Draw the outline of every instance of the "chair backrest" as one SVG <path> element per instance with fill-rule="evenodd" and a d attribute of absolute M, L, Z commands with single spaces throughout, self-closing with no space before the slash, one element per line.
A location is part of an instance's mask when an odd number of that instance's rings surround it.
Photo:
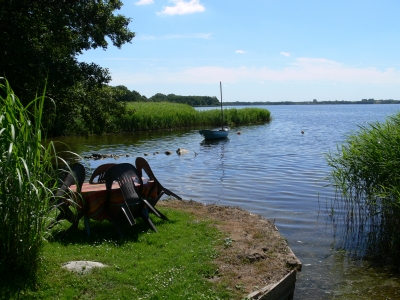
<path fill-rule="evenodd" d="M 113 163 L 107 163 L 99 166 L 94 170 L 89 180 L 89 183 L 92 184 L 96 184 L 105 183 L 105 174 L 108 169 L 117 164 Z M 97 180 L 95 180 L 96 178 L 97 176 Z"/>
<path fill-rule="evenodd" d="M 77 181 L 77 184 L 79 187 L 80 190 L 82 186 L 86 177 L 86 170 L 84 166 L 80 163 L 75 163 L 72 167 L 71 169 Z"/>
<path fill-rule="evenodd" d="M 67 171 L 67 173 L 63 180 L 61 187 L 59 188 L 57 193 L 56 196 L 62 196 L 71 185 L 76 184 L 77 184 L 77 190 L 80 190 L 82 186 L 86 176 L 86 171 L 85 167 L 81 164 L 80 163 L 76 163 L 70 168 L 71 172 Z"/>
<path fill-rule="evenodd" d="M 111 196 L 111 191 L 113 182 L 117 181 L 121 189 L 124 198 L 127 205 L 132 208 L 131 210 L 133 215 L 136 216 L 138 212 L 142 209 L 142 207 L 137 211 L 135 211 L 134 206 L 144 204 L 143 200 L 140 195 L 143 183 L 141 178 L 135 166 L 129 163 L 120 163 L 122 164 L 117 164 L 108 169 L 105 175 L 105 181 L 107 192 L 107 202 L 109 203 Z M 134 185 L 136 180 L 138 182 L 138 186 Z"/>
<path fill-rule="evenodd" d="M 149 202 L 153 205 L 155 205 L 162 196 L 164 194 L 175 197 L 176 198 L 180 200 L 182 200 L 182 198 L 177 195 L 164 187 L 155 176 L 150 166 L 147 161 L 147 160 L 142 157 L 137 157 L 135 161 L 136 169 L 137 167 L 140 176 L 142 177 L 143 175 L 143 171 L 146 173 L 149 178 L 150 179 L 154 181 L 154 186 L 157 190 L 157 198 L 155 199 L 149 199 Z M 151 194 L 151 191 L 148 193 Z"/>
<path fill-rule="evenodd" d="M 86 171 L 83 165 L 79 163 L 75 163 L 67 172 L 61 184 L 52 200 L 50 210 L 56 207 L 60 210 L 65 212 L 66 210 L 70 215 L 74 214 L 68 209 L 68 205 L 65 201 L 64 196 L 71 185 L 76 184 L 77 186 L 77 191 L 80 192 L 84 181 L 86 176 Z M 64 214 L 60 214 L 58 218 L 62 215 L 64 216 Z"/>
<path fill-rule="evenodd" d="M 148 175 L 150 179 L 154 179 L 155 177 L 147 161 L 147 160 L 142 157 L 137 157 L 135 161 L 135 165 L 141 177 L 142 175 L 143 177 L 143 169 L 147 175 Z"/>
<path fill-rule="evenodd" d="M 143 171 L 146 173 L 150 180 L 154 180 L 154 183 L 161 192 L 162 186 L 155 176 L 150 166 L 147 161 L 147 160 L 142 157 L 137 157 L 135 161 L 135 165 L 137 169 L 140 176 L 141 177 L 143 177 Z"/>

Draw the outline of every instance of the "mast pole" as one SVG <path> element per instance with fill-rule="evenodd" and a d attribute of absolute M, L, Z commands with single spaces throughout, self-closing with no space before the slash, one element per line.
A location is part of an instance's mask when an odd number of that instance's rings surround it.
<path fill-rule="evenodd" d="M 221 128 L 223 131 L 224 123 L 223 125 L 224 121 L 223 114 L 222 99 L 222 85 L 220 80 L 220 86 L 221 102 L 221 118 L 222 126 L 221 124 L 222 128 Z"/>

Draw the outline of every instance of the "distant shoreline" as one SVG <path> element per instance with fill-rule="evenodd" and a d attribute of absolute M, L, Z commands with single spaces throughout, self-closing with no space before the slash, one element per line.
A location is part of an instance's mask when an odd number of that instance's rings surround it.
<path fill-rule="evenodd" d="M 393 99 L 386 100 L 364 99 L 363 100 L 357 101 L 333 100 L 335 101 L 319 101 L 315 100 L 311 101 L 299 102 L 284 101 L 278 102 L 238 102 L 240 101 L 232 102 L 224 102 L 223 105 L 226 106 L 238 106 L 261 105 L 321 105 L 321 104 L 325 105 L 354 104 L 400 104 L 400 100 L 391 100 Z M 203 107 L 201 106 L 193 106 L 196 107 Z"/>

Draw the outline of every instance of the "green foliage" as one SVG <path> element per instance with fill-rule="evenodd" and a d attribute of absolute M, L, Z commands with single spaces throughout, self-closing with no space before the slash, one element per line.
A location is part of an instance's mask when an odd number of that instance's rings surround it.
<path fill-rule="evenodd" d="M 67 96 L 61 95 L 54 115 L 55 118 L 53 127 L 55 132 L 70 135 L 80 135 L 101 134 L 107 132 L 114 132 L 119 131 L 113 119 L 119 119 L 125 112 L 125 103 L 116 101 L 116 91 L 109 86 L 90 88 L 81 83 L 77 83 L 71 90 Z M 74 98 L 74 102 L 68 101 L 72 97 Z M 47 117 L 51 114 L 47 109 Z"/>
<path fill-rule="evenodd" d="M 46 227 L 49 201 L 52 196 L 52 188 L 56 184 L 52 161 L 55 157 L 54 145 L 50 143 L 45 147 L 41 144 L 42 140 L 41 122 L 44 100 L 43 96 L 38 98 L 25 108 L 12 91 L 6 80 L 5 84 L 1 84 L 0 139 L 0 149 L 1 153 L 0 166 L 0 218 L 2 222 L 0 229 L 0 279 L 6 277 L 14 272 L 35 273 L 40 259 L 40 254 L 46 233 Z"/>
<path fill-rule="evenodd" d="M 163 102 L 159 103 L 151 102 L 147 103 L 143 102 L 138 102 L 136 103 L 129 103 L 127 107 L 129 113 L 123 118 L 117 121 L 122 131 L 130 132 L 133 131 L 141 131 L 163 129 L 181 128 L 194 126 L 196 123 L 197 113 L 194 108 L 193 108 L 188 105 Z"/>
<path fill-rule="evenodd" d="M 129 103 L 127 107 L 128 113 L 122 118 L 115 121 L 119 124 L 118 126 L 121 130 L 126 132 L 164 129 L 185 128 L 189 128 L 199 126 L 221 126 L 221 109 L 216 109 L 201 111 L 197 111 L 190 105 L 165 102 L 161 102 L 157 103 L 153 102 L 139 102 L 135 103 Z M 269 110 L 257 108 L 246 108 L 244 109 L 224 109 L 224 123 L 231 126 L 237 126 L 247 124 L 267 123 L 271 120 L 270 114 Z"/>
<path fill-rule="evenodd" d="M 224 117 L 225 123 L 229 124 L 229 126 L 237 126 L 241 125 L 250 124 L 266 123 L 271 121 L 271 117 L 270 113 L 267 109 L 257 108 L 244 108 L 240 109 L 232 108 L 230 109 L 224 109 Z"/>
<path fill-rule="evenodd" d="M 187 104 L 191 106 L 215 106 L 220 105 L 219 101 L 216 97 L 202 96 L 181 96 L 173 94 L 166 95 L 161 93 L 158 93 L 148 99 L 144 95 L 140 95 L 137 91 L 131 91 L 126 87 L 122 85 L 117 86 L 112 88 L 121 92 L 120 96 L 116 99 L 119 101 L 134 102 L 138 101 L 159 102 L 169 102 L 176 103 Z"/>
<path fill-rule="evenodd" d="M 220 104 L 219 100 L 215 97 L 203 96 L 181 96 L 173 94 L 166 95 L 159 93 L 157 93 L 157 94 L 149 98 L 148 100 L 154 102 L 169 102 L 187 104 L 193 106 L 207 106 L 220 105 Z"/>
<path fill-rule="evenodd" d="M 108 71 L 93 63 L 78 62 L 77 56 L 81 54 L 86 50 L 99 48 L 106 49 L 110 40 L 114 46 L 120 47 L 125 43 L 131 41 L 135 34 L 128 29 L 130 19 L 113 12 L 121 8 L 122 4 L 121 0 L 108 0 L 100 1 L 94 0 L 72 1 L 64 4 L 56 0 L 45 0 L 39 1 L 21 0 L 17 1 L 7 0 L 0 0 L 0 22 L 2 26 L 2 41 L 0 45 L 1 58 L 0 63 L 0 75 L 4 76 L 17 87 L 14 91 L 24 105 L 34 98 L 37 92 L 42 90 L 47 79 L 47 94 L 55 101 L 57 110 L 53 114 L 52 120 L 57 120 L 58 127 L 53 129 L 51 121 L 44 125 L 50 126 L 49 132 L 53 134 L 64 134 L 70 118 L 79 117 L 83 123 L 96 121 L 97 112 L 82 113 L 77 109 L 66 118 L 65 113 L 62 109 L 71 105 L 78 105 L 82 98 L 89 102 L 98 100 L 87 98 L 100 93 L 96 91 L 112 80 Z M 75 97 L 78 92 L 75 88 L 83 92 L 79 100 Z M 98 102 L 99 109 L 104 102 Z"/>
<path fill-rule="evenodd" d="M 117 91 L 119 92 L 119 93 L 116 99 L 117 101 L 130 102 L 145 101 L 148 99 L 144 96 L 141 96 L 138 92 L 133 90 L 133 91 L 128 90 L 128 88 L 122 85 L 118 85 L 120 86 L 112 87 L 112 88 Z"/>
<path fill-rule="evenodd" d="M 230 291 L 221 283 L 215 284 L 207 279 L 218 274 L 217 267 L 212 263 L 213 259 L 218 256 L 217 247 L 221 246 L 223 237 L 209 221 L 200 221 L 191 215 L 177 211 L 163 208 L 162 212 L 168 216 L 169 221 L 153 218 L 159 233 L 148 231 L 148 227 L 140 218 L 134 227 L 127 225 L 122 228 L 124 235 L 124 239 L 118 239 L 114 227 L 111 223 L 105 221 L 101 222 L 91 221 L 91 237 L 87 237 L 82 222 L 77 230 L 61 238 L 56 235 L 54 240 L 45 245 L 40 279 L 35 286 L 18 291 L 23 297 L 31 299 L 239 299 L 234 290 Z M 107 267 L 100 269 L 93 269 L 90 275 L 75 274 L 61 267 L 64 263 L 74 260 L 85 260 L 102 262 Z M 9 292 L 10 298 L 18 292 L 15 288 Z M 0 287 L 6 286 L 9 282 L 0 282 Z"/>
<path fill-rule="evenodd" d="M 326 156 L 328 164 L 332 167 L 331 176 L 332 181 L 339 189 L 343 193 L 345 201 L 349 201 L 351 205 L 345 205 L 352 208 L 357 207 L 360 211 L 352 213 L 353 220 L 355 215 L 365 214 L 367 223 L 372 226 L 368 239 L 368 254 L 378 256 L 384 260 L 390 261 L 400 268 L 400 259 L 397 252 L 400 247 L 400 238 L 397 231 L 400 225 L 400 113 L 389 118 L 383 123 L 376 122 L 360 128 L 358 132 L 348 136 L 346 142 L 338 148 L 337 153 L 330 153 Z"/>
<path fill-rule="evenodd" d="M 173 94 L 166 95 L 159 93 L 158 93 L 153 96 L 149 98 L 149 101 L 156 102 L 169 102 L 187 104 L 193 106 L 207 106 L 220 105 L 220 103 L 217 97 L 201 96 L 180 96 Z"/>

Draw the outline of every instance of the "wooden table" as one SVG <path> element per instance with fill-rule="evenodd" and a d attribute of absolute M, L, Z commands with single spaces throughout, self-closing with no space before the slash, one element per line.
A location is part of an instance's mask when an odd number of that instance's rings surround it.
<path fill-rule="evenodd" d="M 107 198 L 107 192 L 105 184 L 90 184 L 85 182 L 82 187 L 81 192 L 82 198 L 77 197 L 80 201 L 78 199 L 78 212 L 84 213 L 85 216 L 91 219 L 99 221 L 103 221 L 104 219 L 109 220 L 109 218 L 104 206 Z M 109 204 L 109 211 L 113 216 L 117 216 L 121 211 L 121 207 L 124 202 L 124 199 L 119 185 L 116 181 L 112 186 L 110 203 Z M 141 192 L 141 196 L 147 199 L 157 197 L 157 192 L 155 187 L 151 192 L 151 195 L 148 194 L 154 184 L 154 180 L 143 179 L 143 184 Z M 71 186 L 72 191 L 76 192 L 76 186 Z M 140 184 L 135 182 L 136 186 Z"/>

